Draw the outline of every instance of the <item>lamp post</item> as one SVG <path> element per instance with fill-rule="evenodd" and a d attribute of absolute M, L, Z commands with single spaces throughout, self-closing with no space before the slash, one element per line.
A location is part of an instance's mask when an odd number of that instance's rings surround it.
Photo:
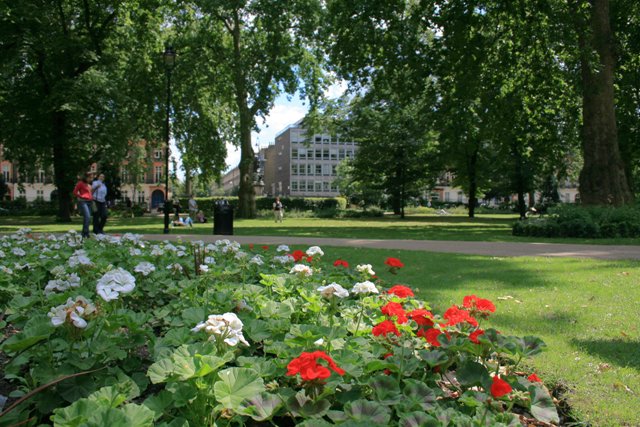
<path fill-rule="evenodd" d="M 164 215 L 164 234 L 169 234 L 169 217 L 170 213 L 169 200 L 169 177 L 170 127 L 171 90 L 171 74 L 175 65 L 176 53 L 171 46 L 167 46 L 163 54 L 164 63 L 167 79 L 167 97 L 166 108 L 165 131 L 165 192 Z"/>

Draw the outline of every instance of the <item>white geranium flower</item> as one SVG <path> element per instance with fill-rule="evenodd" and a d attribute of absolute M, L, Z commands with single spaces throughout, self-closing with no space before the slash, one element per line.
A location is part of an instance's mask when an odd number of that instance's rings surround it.
<path fill-rule="evenodd" d="M 81 283 L 81 280 L 79 276 L 75 273 L 72 273 L 67 276 L 67 279 L 66 279 L 70 287 L 79 287 Z"/>
<path fill-rule="evenodd" d="M 249 262 L 250 264 L 254 264 L 260 266 L 264 264 L 264 262 L 261 256 L 260 255 L 256 255 L 250 259 Z"/>
<path fill-rule="evenodd" d="M 312 246 L 307 249 L 306 254 L 309 256 L 313 256 L 317 255 L 322 256 L 325 254 L 319 246 Z"/>
<path fill-rule="evenodd" d="M 11 275 L 13 274 L 13 271 L 9 268 L 5 266 L 0 266 L 0 271 L 6 274 Z"/>
<path fill-rule="evenodd" d="M 287 254 L 285 255 L 279 256 L 275 256 L 273 257 L 273 261 L 283 265 L 294 261 L 294 259 L 291 255 Z"/>
<path fill-rule="evenodd" d="M 311 276 L 312 274 L 312 270 L 309 266 L 302 264 L 296 264 L 291 269 L 289 273 L 290 274 L 296 274 L 302 276 Z"/>
<path fill-rule="evenodd" d="M 363 294 L 374 293 L 378 295 L 379 291 L 376 287 L 375 284 L 369 281 L 365 281 L 363 282 L 359 282 L 355 284 L 351 291 L 352 293 L 357 294 Z"/>
<path fill-rule="evenodd" d="M 207 244 L 205 248 L 205 252 L 215 252 L 219 249 L 213 244 Z"/>
<path fill-rule="evenodd" d="M 203 261 L 204 261 L 205 264 L 210 265 L 215 265 L 216 263 L 215 259 L 214 258 L 210 256 L 206 256 Z"/>
<path fill-rule="evenodd" d="M 64 280 L 60 279 L 52 279 L 54 280 L 49 280 L 47 284 L 44 289 L 44 294 L 48 295 L 56 291 L 58 291 L 63 292 L 69 288 L 68 282 Z"/>
<path fill-rule="evenodd" d="M 165 244 L 164 249 L 167 251 L 177 252 L 179 250 L 173 245 L 174 244 L 169 243 Z"/>
<path fill-rule="evenodd" d="M 0 252 L 0 258 L 5 258 L 5 254 L 1 249 Z"/>
<path fill-rule="evenodd" d="M 65 304 L 52 308 L 48 314 L 54 327 L 60 326 L 67 322 L 70 323 L 79 328 L 86 328 L 87 323 L 84 317 L 86 317 L 96 312 L 95 306 L 89 301 L 82 296 L 76 296 L 75 302 L 73 298 L 69 298 Z"/>
<path fill-rule="evenodd" d="M 317 289 L 321 294 L 325 298 L 330 298 L 334 296 L 341 298 L 349 297 L 349 292 L 340 285 L 334 282 L 328 285 L 319 287 Z"/>
<path fill-rule="evenodd" d="M 181 250 L 177 251 L 176 255 L 179 257 L 183 257 L 187 255 L 185 251 L 184 250 Z"/>
<path fill-rule="evenodd" d="M 245 339 L 242 333 L 243 323 L 237 316 L 235 313 L 226 313 L 222 315 L 209 315 L 207 321 L 198 323 L 191 331 L 196 332 L 203 330 L 210 335 L 210 340 L 214 340 L 217 337 L 221 337 L 225 343 L 231 346 L 235 346 L 239 343 L 242 343 L 248 346 L 249 344 Z"/>
<path fill-rule="evenodd" d="M 135 266 L 134 271 L 142 274 L 145 276 L 147 276 L 156 270 L 155 266 L 152 263 L 144 261 Z"/>
<path fill-rule="evenodd" d="M 242 260 L 246 258 L 248 255 L 247 253 L 242 251 L 237 251 L 234 258 L 238 260 Z"/>
<path fill-rule="evenodd" d="M 375 273 L 373 270 L 371 265 L 369 264 L 365 264 L 361 265 L 357 265 L 355 269 L 359 272 L 365 273 L 371 276 L 375 275 Z"/>
<path fill-rule="evenodd" d="M 16 247 L 11 250 L 12 254 L 19 257 L 22 257 L 26 255 L 26 253 L 22 248 Z"/>
<path fill-rule="evenodd" d="M 14 264 L 14 268 L 17 270 L 23 270 L 28 269 L 32 266 L 28 263 L 21 264 L 16 262 Z"/>
<path fill-rule="evenodd" d="M 289 246 L 282 244 L 284 245 L 279 245 L 276 250 L 276 252 L 283 252 L 287 253 L 291 251 L 290 250 Z"/>
<path fill-rule="evenodd" d="M 129 252 L 130 256 L 139 256 L 143 253 L 142 252 L 139 248 L 130 247 L 132 248 L 129 248 Z"/>
<path fill-rule="evenodd" d="M 160 256 L 164 255 L 164 250 L 157 245 L 153 245 L 151 252 L 151 255 L 154 256 Z"/>
<path fill-rule="evenodd" d="M 314 342 L 315 345 L 320 346 L 324 345 L 324 339 L 322 338 L 319 339 Z"/>
<path fill-rule="evenodd" d="M 203 273 L 205 273 L 209 271 L 209 267 L 207 265 L 203 264 L 199 266 L 199 270 Z"/>
<path fill-rule="evenodd" d="M 69 257 L 68 263 L 70 267 L 75 267 L 79 265 L 89 265 L 87 266 L 93 265 L 93 264 L 90 259 L 89 259 L 85 250 L 79 249 L 81 250 L 76 250 L 70 258 Z"/>
<path fill-rule="evenodd" d="M 110 301 L 118 298 L 120 293 L 131 293 L 135 288 L 135 277 L 125 270 L 121 268 L 117 268 L 106 273 L 99 279 L 96 288 L 98 294 L 106 301 Z"/>
<path fill-rule="evenodd" d="M 65 275 L 66 271 L 64 266 L 60 265 L 58 265 L 50 270 L 50 273 L 54 275 L 56 277 L 61 277 Z"/>
<path fill-rule="evenodd" d="M 133 243 L 137 243 L 141 240 L 142 236 L 143 235 L 138 234 L 126 233 L 121 237 L 121 241 L 126 242 L 124 241 L 129 241 Z"/>
<path fill-rule="evenodd" d="M 178 263 L 174 263 L 176 264 L 169 264 L 167 267 L 168 270 L 174 270 L 174 272 L 182 272 L 183 270 L 183 266 Z"/>

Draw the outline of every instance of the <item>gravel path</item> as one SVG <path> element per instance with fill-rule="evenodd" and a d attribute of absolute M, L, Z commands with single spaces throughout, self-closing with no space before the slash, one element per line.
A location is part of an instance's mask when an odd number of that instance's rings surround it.
<path fill-rule="evenodd" d="M 179 238 L 183 240 L 199 240 L 210 242 L 226 238 L 244 244 L 276 245 L 274 244 L 334 246 L 380 249 L 393 249 L 491 256 L 525 256 L 589 258 L 611 260 L 620 260 L 625 259 L 640 260 L 640 246 L 627 245 L 594 245 L 543 243 L 484 242 L 418 240 L 391 240 L 357 239 L 288 237 L 280 236 L 231 236 L 209 235 L 182 235 L 177 233 L 168 235 L 149 234 L 144 236 L 146 240 L 175 240 Z"/>

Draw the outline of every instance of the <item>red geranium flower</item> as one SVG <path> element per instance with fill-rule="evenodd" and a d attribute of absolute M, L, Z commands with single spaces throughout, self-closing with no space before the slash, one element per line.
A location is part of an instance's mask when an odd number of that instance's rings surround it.
<path fill-rule="evenodd" d="M 382 313 L 387 316 L 390 317 L 396 316 L 398 324 L 402 324 L 407 323 L 408 319 L 404 310 L 401 304 L 394 302 L 390 302 L 381 308 Z"/>
<path fill-rule="evenodd" d="M 531 382 L 537 382 L 542 383 L 542 380 L 534 373 L 533 373 L 526 378 Z"/>
<path fill-rule="evenodd" d="M 417 336 L 422 337 L 430 344 L 435 347 L 440 347 L 441 343 L 438 340 L 438 336 L 442 334 L 440 330 L 433 328 L 427 329 L 421 329 L 417 332 Z M 447 337 L 449 337 L 448 335 L 447 333 Z"/>
<path fill-rule="evenodd" d="M 340 259 L 337 259 L 334 263 L 333 265 L 336 267 L 342 266 L 343 267 L 348 268 L 349 266 L 348 262 L 345 261 Z"/>
<path fill-rule="evenodd" d="M 472 295 L 463 297 L 463 307 L 479 311 L 479 312 L 488 314 L 490 312 L 492 313 L 496 311 L 496 307 L 490 300 L 486 299 L 479 298 L 475 295 Z"/>
<path fill-rule="evenodd" d="M 434 326 L 433 318 L 433 314 L 427 310 L 423 309 L 415 309 L 408 313 L 408 317 L 412 318 L 418 325 L 423 326 Z"/>
<path fill-rule="evenodd" d="M 484 331 L 481 329 L 477 329 L 477 330 L 470 334 L 469 337 L 470 341 L 476 344 L 480 344 L 480 343 L 478 339 L 479 336 L 484 334 Z"/>
<path fill-rule="evenodd" d="M 263 245 L 261 248 L 264 250 L 268 250 L 269 248 L 269 246 L 267 245 Z"/>
<path fill-rule="evenodd" d="M 402 298 L 413 297 L 414 295 L 413 291 L 409 288 L 405 286 L 399 285 L 394 285 L 394 286 L 390 288 L 387 292 L 388 294 L 392 294 L 400 298 Z"/>
<path fill-rule="evenodd" d="M 373 327 L 372 332 L 374 336 L 378 336 L 382 335 L 386 336 L 390 333 L 394 333 L 397 337 L 401 335 L 393 321 L 386 320 Z"/>
<path fill-rule="evenodd" d="M 511 392 L 512 388 L 508 383 L 497 376 L 494 376 L 490 391 L 494 398 L 499 398 Z"/>
<path fill-rule="evenodd" d="M 294 259 L 297 263 L 298 262 L 304 258 L 306 257 L 306 253 L 301 250 L 295 250 L 291 255 Z"/>
<path fill-rule="evenodd" d="M 253 250 L 254 248 L 254 244 L 252 243 L 251 242 L 248 246 L 250 250 Z"/>
<path fill-rule="evenodd" d="M 316 351 L 312 352 L 303 352 L 299 357 L 292 360 L 287 366 L 287 376 L 292 376 L 299 374 L 304 381 L 311 381 L 317 379 L 326 379 L 331 375 L 331 371 L 325 366 L 318 364 L 318 359 L 326 361 L 331 369 L 332 370 L 341 376 L 345 374 L 345 371 L 337 366 L 331 357 L 322 351 Z"/>
<path fill-rule="evenodd" d="M 388 266 L 392 268 L 400 268 L 404 267 L 404 265 L 399 259 L 391 257 L 388 257 L 384 263 Z"/>
<path fill-rule="evenodd" d="M 307 262 L 311 263 L 313 260 L 313 256 L 307 256 L 306 259 Z"/>
<path fill-rule="evenodd" d="M 462 310 L 456 306 L 452 306 L 445 312 L 443 316 L 447 321 L 446 326 L 451 326 L 455 325 L 459 323 L 467 322 L 473 326 L 478 326 L 477 320 L 470 315 L 468 311 Z"/>

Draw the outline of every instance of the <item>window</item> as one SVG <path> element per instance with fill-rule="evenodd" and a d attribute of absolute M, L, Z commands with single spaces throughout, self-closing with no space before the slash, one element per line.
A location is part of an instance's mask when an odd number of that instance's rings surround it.
<path fill-rule="evenodd" d="M 122 167 L 121 170 L 121 179 L 123 183 L 129 183 L 129 173 L 128 168 L 124 167 Z"/>
<path fill-rule="evenodd" d="M 330 176 L 331 172 L 331 165 L 329 164 L 324 164 L 323 167 L 323 175 L 326 176 Z"/>
<path fill-rule="evenodd" d="M 322 141 L 322 137 L 320 136 L 316 136 L 315 138 L 315 142 L 320 142 Z"/>
<path fill-rule="evenodd" d="M 330 143 L 330 139 L 328 138 L 323 138 L 323 143 Z"/>
<path fill-rule="evenodd" d="M 450 194 L 449 192 L 445 192 L 445 201 L 448 202 L 450 201 Z"/>
<path fill-rule="evenodd" d="M 10 167 L 8 164 L 4 164 L 2 167 L 2 172 L 5 183 L 10 181 Z"/>
<path fill-rule="evenodd" d="M 337 174 L 337 165 L 333 164 L 335 165 L 331 165 L 331 176 L 336 176 Z"/>
<path fill-rule="evenodd" d="M 162 181 L 163 174 L 162 171 L 162 166 L 155 166 L 155 176 L 154 174 L 155 182 L 157 183 Z"/>
<path fill-rule="evenodd" d="M 352 150 L 346 150 L 345 153 L 347 158 L 352 159 L 354 156 L 354 151 Z"/>
<path fill-rule="evenodd" d="M 336 192 L 340 191 L 339 190 L 339 189 L 336 182 L 335 181 L 331 183 L 331 191 Z"/>
<path fill-rule="evenodd" d="M 138 203 L 142 204 L 145 203 L 145 193 L 143 192 L 139 192 L 138 195 Z"/>
<path fill-rule="evenodd" d="M 291 158 L 293 159 L 297 159 L 298 157 L 298 149 L 296 148 L 292 148 L 291 151 Z"/>
<path fill-rule="evenodd" d="M 339 149 L 338 159 L 341 160 L 345 159 L 345 149 Z"/>
<path fill-rule="evenodd" d="M 330 183 L 328 181 L 324 181 L 323 183 L 322 181 L 322 188 L 324 192 L 329 192 L 330 190 Z"/>
<path fill-rule="evenodd" d="M 329 149 L 323 149 L 323 159 L 325 160 L 329 160 Z"/>
<path fill-rule="evenodd" d="M 338 150 L 334 149 L 331 149 L 330 152 L 330 156 L 331 160 L 337 160 L 338 158 Z"/>
<path fill-rule="evenodd" d="M 161 159 L 162 157 L 162 150 L 160 149 L 155 149 L 154 152 L 154 158 L 157 159 Z"/>
<path fill-rule="evenodd" d="M 462 203 L 463 201 L 463 194 L 462 192 L 458 192 L 457 195 L 457 201 L 458 203 Z"/>
<path fill-rule="evenodd" d="M 129 196 L 129 194 L 128 190 L 123 190 L 121 194 L 122 194 L 122 199 L 126 200 Z"/>
<path fill-rule="evenodd" d="M 321 160 L 322 158 L 322 150 L 320 149 L 316 149 L 315 152 L 315 159 L 317 160 Z"/>
<path fill-rule="evenodd" d="M 322 165 L 320 164 L 316 164 L 315 167 L 315 175 L 318 176 L 322 175 Z"/>
<path fill-rule="evenodd" d="M 36 191 L 36 198 L 40 200 L 43 200 L 44 198 L 44 193 L 42 189 Z"/>
<path fill-rule="evenodd" d="M 298 191 L 298 181 L 291 181 L 291 189 L 293 192 Z"/>
<path fill-rule="evenodd" d="M 300 149 L 299 152 L 299 158 L 302 159 L 306 159 L 307 150 L 305 149 Z"/>
<path fill-rule="evenodd" d="M 298 175 L 298 165 L 296 164 L 292 164 L 291 167 L 291 174 L 294 175 Z"/>
<path fill-rule="evenodd" d="M 322 190 L 322 183 L 321 181 L 317 181 L 313 184 L 315 184 L 314 189 L 315 192 L 321 192 Z"/>

